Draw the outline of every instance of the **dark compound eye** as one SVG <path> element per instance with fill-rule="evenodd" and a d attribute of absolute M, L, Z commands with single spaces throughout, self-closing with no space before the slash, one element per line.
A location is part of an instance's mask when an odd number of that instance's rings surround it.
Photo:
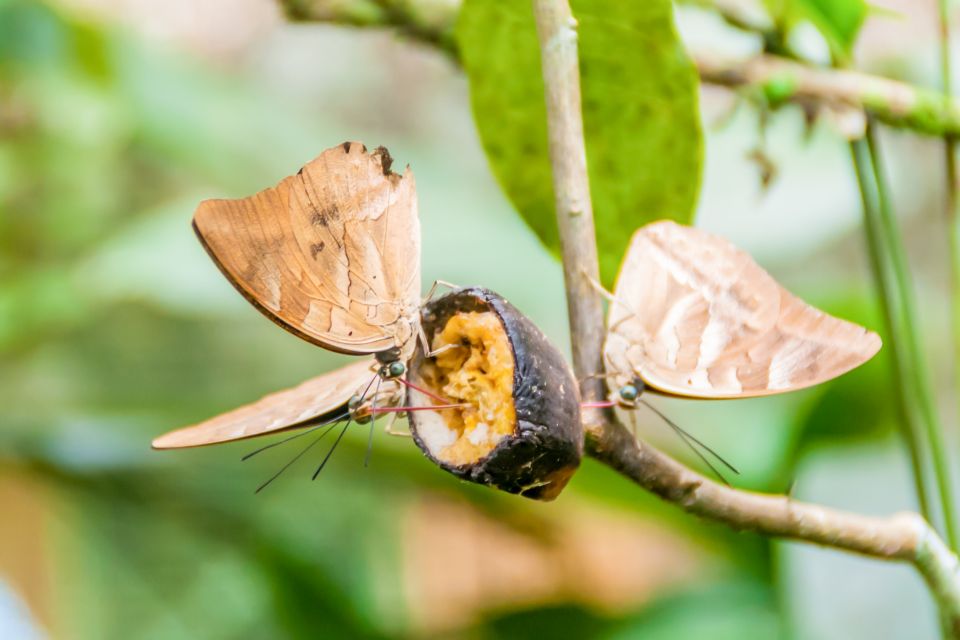
<path fill-rule="evenodd" d="M 388 364 L 387 371 L 388 377 L 393 378 L 400 377 L 405 373 L 406 369 L 405 365 L 399 361 L 395 361 Z"/>
<path fill-rule="evenodd" d="M 627 384 L 622 387 L 619 391 L 620 398 L 626 401 L 633 401 L 637 399 L 639 395 L 638 389 L 635 385 L 631 384 Z"/>

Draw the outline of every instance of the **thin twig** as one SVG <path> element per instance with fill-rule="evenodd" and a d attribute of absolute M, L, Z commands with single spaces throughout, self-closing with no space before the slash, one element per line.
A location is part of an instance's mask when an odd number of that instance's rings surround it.
<path fill-rule="evenodd" d="M 947 200 L 946 208 L 949 236 L 951 240 L 951 256 L 955 262 L 957 249 L 953 227 L 956 223 L 957 189 L 956 156 L 956 137 L 952 135 L 944 135 L 944 144 Z M 951 99 L 953 95 L 952 85 L 951 40 L 948 0 L 939 0 L 938 5 L 940 36 L 939 48 L 941 71 L 941 88 L 943 95 Z M 960 294 L 957 289 L 956 274 L 953 274 L 953 291 L 955 305 Z"/>
<path fill-rule="evenodd" d="M 392 28 L 405 37 L 438 49 L 456 59 L 456 48 L 453 35 L 453 27 L 459 7 L 457 2 L 446 3 L 417 0 L 279 0 L 289 19 L 300 21 L 323 22 L 365 28 Z"/>
<path fill-rule="evenodd" d="M 946 536 L 951 548 L 957 551 L 958 545 L 956 513 L 950 469 L 950 463 L 936 406 L 915 318 L 918 308 L 916 303 L 905 250 L 893 210 L 892 199 L 885 175 L 874 124 L 867 122 L 866 140 L 877 190 L 880 217 L 881 241 L 884 252 L 889 256 L 897 294 L 894 298 L 882 300 L 884 304 L 896 303 L 900 307 L 896 311 L 902 317 L 899 330 L 894 337 L 896 341 L 902 343 L 907 357 L 904 374 L 909 385 L 905 392 L 918 413 L 930 447 L 933 469 L 939 495 Z"/>
<path fill-rule="evenodd" d="M 870 261 L 887 335 L 901 335 L 901 315 L 895 312 L 897 289 L 891 266 L 882 247 L 882 235 L 877 191 L 866 141 L 861 139 L 850 142 L 851 157 L 862 201 L 864 229 Z M 908 356 L 905 352 L 902 340 L 892 340 L 886 346 L 891 357 L 892 391 L 894 405 L 898 414 L 897 422 L 906 447 L 910 456 L 916 494 L 921 513 L 929 521 L 933 521 L 929 503 L 931 491 L 927 484 L 924 461 L 925 451 L 921 419 L 918 413 L 910 410 L 907 400 L 907 387 L 913 380 L 906 371 Z"/>
<path fill-rule="evenodd" d="M 818 106 L 856 108 L 861 109 L 874 118 L 890 126 L 912 130 L 917 133 L 940 136 L 960 134 L 960 103 L 937 92 L 920 89 L 909 84 L 853 70 L 820 68 L 774 55 L 764 54 L 744 59 L 719 57 L 710 53 L 692 51 L 702 82 L 733 88 L 754 88 L 775 94 L 781 102 L 796 102 Z"/>
<path fill-rule="evenodd" d="M 913 513 L 902 513 L 883 518 L 867 517 L 796 501 L 788 497 L 761 494 L 726 487 L 701 476 L 645 443 L 638 442 L 626 428 L 611 420 L 601 429 L 595 430 L 588 436 L 587 449 L 589 455 L 667 501 L 679 506 L 689 513 L 727 525 L 734 529 L 752 531 L 768 536 L 783 537 L 856 553 L 879 559 L 912 563 L 927 583 L 942 614 L 949 622 L 953 638 L 960 638 L 960 562 L 922 517 Z"/>
<path fill-rule="evenodd" d="M 960 216 L 958 216 L 958 178 L 956 162 L 956 136 L 946 135 L 944 139 L 944 159 L 946 200 L 944 221 L 948 243 L 948 269 L 950 293 L 950 335 L 953 358 L 951 369 L 954 389 L 960 390 L 960 314 Z M 951 31 L 949 5 L 948 0 L 938 0 L 940 36 L 941 89 L 945 96 L 952 97 Z M 959 407 L 953 406 L 955 412 Z M 954 414 L 960 417 L 960 413 Z"/>
<path fill-rule="evenodd" d="M 599 281 L 599 267 L 587 168 L 586 150 L 582 123 L 576 23 L 566 2 L 534 1 L 534 9 L 542 53 L 541 59 L 544 79 L 549 126 L 548 133 L 557 219 L 563 220 L 559 227 L 571 332 L 578 337 L 572 342 L 574 371 L 581 382 L 581 394 L 584 401 L 598 401 L 603 395 L 603 381 L 595 375 L 603 369 L 601 359 L 604 319 L 602 298 L 590 282 Z M 599 410 L 592 409 L 590 414 L 596 419 Z"/>

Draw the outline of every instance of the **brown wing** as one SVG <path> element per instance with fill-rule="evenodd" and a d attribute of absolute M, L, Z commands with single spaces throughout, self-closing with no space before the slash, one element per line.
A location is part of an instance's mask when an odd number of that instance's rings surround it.
<path fill-rule="evenodd" d="M 645 226 L 635 233 L 619 274 L 610 309 L 604 356 L 612 387 L 618 388 L 638 374 L 648 385 L 666 393 L 699 398 L 730 398 L 768 395 L 808 387 L 839 376 L 870 359 L 881 347 L 880 337 L 860 326 L 830 316 L 787 292 L 746 253 L 719 237 L 665 220 Z"/>
<path fill-rule="evenodd" d="M 390 172 L 390 154 L 381 147 L 368 154 L 363 144 L 348 142 L 328 150 L 276 186 L 240 200 L 204 200 L 194 215 L 194 227 L 206 249 L 230 281 L 264 314 L 291 332 L 322 347 L 349 354 L 369 354 L 396 347 L 411 353 L 416 327 L 420 290 L 420 234 L 414 178 L 408 166 L 403 176 Z"/>
<path fill-rule="evenodd" d="M 254 403 L 236 409 L 203 422 L 167 433 L 155 439 L 151 445 L 156 449 L 167 449 L 200 446 L 244 439 L 305 425 L 345 413 L 348 401 L 355 394 L 363 391 L 376 374 L 377 364 L 375 360 L 364 360 L 306 381 L 296 387 L 271 394 Z"/>

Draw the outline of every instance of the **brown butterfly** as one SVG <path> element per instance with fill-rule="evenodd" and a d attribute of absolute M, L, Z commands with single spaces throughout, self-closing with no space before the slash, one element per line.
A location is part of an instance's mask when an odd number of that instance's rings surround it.
<path fill-rule="evenodd" d="M 882 346 L 878 335 L 856 324 L 835 318 L 809 305 L 783 288 L 746 253 L 718 236 L 667 220 L 644 226 L 633 235 L 612 295 L 604 353 L 605 366 L 613 388 L 618 391 L 640 379 L 644 384 L 664 394 L 695 398 L 724 399 L 763 396 L 801 389 L 830 380 L 868 361 Z"/>
<path fill-rule="evenodd" d="M 370 381 L 381 365 L 372 359 L 366 359 L 308 380 L 293 388 L 269 394 L 256 402 L 233 410 L 197 424 L 167 433 L 153 440 L 152 446 L 157 449 L 185 448 L 240 440 L 346 418 L 349 413 L 349 405 L 358 401 L 359 393 Z M 382 395 L 385 405 L 394 403 L 399 391 L 398 384 L 391 379 L 389 389 L 384 389 Z"/>
<path fill-rule="evenodd" d="M 361 143 L 347 142 L 323 152 L 295 174 L 252 196 L 235 200 L 206 200 L 199 205 L 192 224 L 205 249 L 229 281 L 260 311 L 289 332 L 327 349 L 348 354 L 374 356 L 204 422 L 163 435 L 152 442 L 157 449 L 190 447 L 237 440 L 297 428 L 355 421 L 364 422 L 377 413 L 395 411 L 403 396 L 400 386 L 407 362 L 414 350 L 420 329 L 420 231 L 414 178 L 409 166 L 402 175 L 390 171 L 392 159 L 383 146 L 369 152 Z"/>
<path fill-rule="evenodd" d="M 412 353 L 419 323 L 420 289 L 420 231 L 414 178 L 409 166 L 402 176 L 391 171 L 392 158 L 383 146 L 368 154 L 365 146 L 354 141 L 329 149 L 276 186 L 239 200 L 208 200 L 201 203 L 194 216 L 193 227 L 207 251 L 233 285 L 259 310 L 286 330 L 329 350 L 354 355 L 377 354 L 380 362 L 406 361 Z"/>
<path fill-rule="evenodd" d="M 641 402 L 666 422 L 722 480 L 727 481 L 693 445 L 698 445 L 736 473 L 735 467 L 639 397 L 648 388 L 663 395 L 705 399 L 747 398 L 789 392 L 828 381 L 868 361 L 882 346 L 878 335 L 858 325 L 831 316 L 803 302 L 780 285 L 746 253 L 718 236 L 670 221 L 659 221 L 642 227 L 633 235 L 610 299 L 607 334 L 603 354 L 611 400 L 590 405 L 634 407 Z"/>

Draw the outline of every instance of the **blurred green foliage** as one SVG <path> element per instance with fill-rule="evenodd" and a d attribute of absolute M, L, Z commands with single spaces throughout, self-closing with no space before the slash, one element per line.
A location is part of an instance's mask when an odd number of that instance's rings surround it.
<path fill-rule="evenodd" d="M 821 33 L 835 58 L 844 64 L 851 59 L 853 48 L 870 8 L 869 4 L 864 0 L 764 0 L 766 5 L 777 24 L 784 32 L 788 32 L 800 21 L 809 21 Z"/>
<path fill-rule="evenodd" d="M 587 462 L 562 499 L 547 508 L 456 481 L 431 466 L 407 440 L 377 437 L 372 467 L 361 467 L 367 434 L 353 431 L 317 483 L 306 482 L 311 459 L 262 496 L 252 489 L 293 454 L 279 450 L 240 464 L 248 444 L 169 454 L 147 449 L 152 435 L 247 402 L 335 366 L 343 359 L 310 347 L 263 321 L 219 276 L 192 237 L 188 223 L 194 204 L 203 197 L 251 192 L 279 178 L 323 145 L 325 123 L 238 74 L 145 44 L 128 33 L 41 3 L 0 0 L 0 469 L 40 479 L 57 517 L 49 524 L 53 601 L 52 634 L 72 638 L 401 638 L 414 634 L 402 566 L 404 513 L 423 496 L 439 495 L 462 501 L 535 538 L 549 538 L 540 516 L 589 504 L 662 527 L 713 559 L 693 583 L 654 595 L 647 604 L 615 616 L 571 600 L 484 611 L 456 637 L 773 638 L 789 636 L 771 541 L 689 518 L 606 469 Z M 651 3 L 649 25 L 627 14 L 616 32 L 633 44 L 615 58 L 590 7 L 629 12 L 627 4 L 581 3 L 589 153 L 608 282 L 634 227 L 665 214 L 689 219 L 699 179 L 700 132 L 692 73 L 669 24 L 667 3 Z M 876 362 L 837 383 L 788 398 L 708 407 L 669 403 L 669 409 L 743 468 L 740 486 L 782 491 L 809 445 L 886 430 L 884 362 Z M 497 19 L 470 2 L 459 31 L 483 141 L 507 190 L 549 245 L 548 214 L 552 207 L 545 156 L 535 41 L 516 32 L 530 17 Z M 425 220 L 425 261 L 449 277 L 511 280 L 542 257 L 505 212 L 428 205 L 448 175 L 439 162 L 416 164 Z M 517 305 L 549 323 L 563 324 L 563 300 L 540 295 L 544 282 L 533 280 Z M 463 234 L 475 245 L 516 248 L 517 262 L 464 264 Z M 523 112 L 520 131 L 501 128 L 494 85 Z M 869 309 L 855 296 L 841 295 L 824 306 L 861 320 Z M 644 433 L 696 465 L 662 426 L 642 418 Z M 624 113 L 611 111 L 609 99 L 622 89 L 636 92 Z M 643 93 L 675 91 L 678 107 L 664 107 Z M 528 156 L 536 171 L 522 176 L 516 164 Z M 478 76 L 480 50 L 494 75 Z M 14 536 L 16 523 L 5 522 L 0 533 Z M 331 142 L 357 136 L 337 129 Z M 649 59 L 636 54 L 644 47 L 658 52 Z M 495 148 L 520 150 L 498 159 Z"/>

